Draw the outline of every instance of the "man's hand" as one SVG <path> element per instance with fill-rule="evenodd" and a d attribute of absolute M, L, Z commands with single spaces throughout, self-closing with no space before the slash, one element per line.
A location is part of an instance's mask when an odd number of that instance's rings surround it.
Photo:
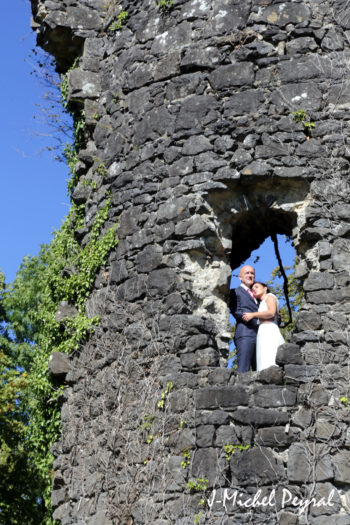
<path fill-rule="evenodd" d="M 248 322 L 252 320 L 255 316 L 254 313 L 250 312 L 246 312 L 244 313 L 243 313 L 242 317 L 243 321 Z"/>

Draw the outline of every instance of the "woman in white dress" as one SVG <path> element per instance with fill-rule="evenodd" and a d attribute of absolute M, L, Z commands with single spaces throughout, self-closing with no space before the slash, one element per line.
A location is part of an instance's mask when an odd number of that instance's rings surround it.
<path fill-rule="evenodd" d="M 254 318 L 259 319 L 259 327 L 257 337 L 256 351 L 257 371 L 262 370 L 271 366 L 276 365 L 276 355 L 278 347 L 285 342 L 279 329 L 278 324 L 278 318 L 279 306 L 277 297 L 270 292 L 264 283 L 255 282 L 251 288 L 256 299 L 261 301 L 257 312 L 248 312 L 243 314 L 243 320 L 247 322 Z"/>

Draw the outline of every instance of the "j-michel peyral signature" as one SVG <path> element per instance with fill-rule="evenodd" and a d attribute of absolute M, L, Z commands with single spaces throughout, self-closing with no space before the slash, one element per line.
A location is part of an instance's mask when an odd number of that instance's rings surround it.
<path fill-rule="evenodd" d="M 276 508 L 276 490 L 274 489 L 267 495 L 261 498 L 262 490 L 258 489 L 254 495 L 248 497 L 237 490 L 224 489 L 219 491 L 222 499 L 216 499 L 218 490 L 214 489 L 210 497 L 207 501 L 210 510 L 214 504 L 222 504 L 226 511 L 238 507 L 245 509 L 263 507 L 271 507 Z M 311 504 L 315 507 L 328 506 L 333 506 L 332 499 L 334 495 L 334 489 L 329 493 L 328 498 L 322 497 L 318 499 L 314 497 L 308 498 L 300 498 L 294 495 L 287 489 L 283 487 L 281 496 L 278 498 L 281 503 L 281 508 L 283 509 L 287 506 L 295 506 L 298 510 L 298 514 L 300 515 L 307 510 Z"/>

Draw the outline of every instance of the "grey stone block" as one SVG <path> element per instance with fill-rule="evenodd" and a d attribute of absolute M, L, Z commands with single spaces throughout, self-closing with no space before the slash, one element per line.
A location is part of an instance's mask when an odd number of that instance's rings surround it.
<path fill-rule="evenodd" d="M 220 447 L 224 447 L 224 445 L 229 444 L 239 444 L 239 438 L 235 427 L 231 425 L 227 426 L 222 425 L 218 427 L 216 431 L 215 442 L 215 446 Z"/>
<path fill-rule="evenodd" d="M 162 248 L 157 245 L 150 245 L 145 247 L 142 251 L 137 254 L 136 258 L 137 268 L 139 272 L 143 273 L 147 273 L 152 271 L 159 267 L 161 263 L 162 259 Z"/>
<path fill-rule="evenodd" d="M 282 384 L 283 382 L 283 369 L 277 366 L 272 366 L 259 372 L 259 381 L 269 384 Z"/>
<path fill-rule="evenodd" d="M 289 512 L 285 512 L 283 511 L 279 513 L 279 525 L 297 525 L 298 523 L 298 518 L 296 515 Z"/>
<path fill-rule="evenodd" d="M 139 298 L 145 294 L 147 290 L 147 285 L 148 277 L 143 275 L 139 276 L 133 277 L 127 280 L 118 287 L 117 294 L 118 299 L 128 301 L 132 301 Z"/>
<path fill-rule="evenodd" d="M 182 150 L 183 155 L 196 155 L 205 151 L 212 150 L 213 146 L 207 138 L 202 136 L 191 136 L 184 144 Z"/>
<path fill-rule="evenodd" d="M 182 467 L 181 462 L 184 462 L 184 456 L 170 456 L 167 462 L 167 469 L 169 477 L 169 491 L 177 491 L 181 489 L 185 482 L 187 474 L 187 469 Z"/>
<path fill-rule="evenodd" d="M 208 29 L 208 35 L 217 34 L 222 35 L 226 33 L 230 33 L 237 29 L 245 27 L 250 12 L 248 4 L 237 2 L 230 2 L 230 0 L 217 0 L 213 6 L 214 9 L 213 14 L 212 22 Z"/>
<path fill-rule="evenodd" d="M 191 468 L 191 473 L 194 478 L 201 478 L 208 479 L 209 483 L 209 486 L 211 486 L 222 478 L 221 471 L 222 473 L 223 463 L 219 456 L 217 450 L 214 448 L 202 448 L 195 451 Z"/>
<path fill-rule="evenodd" d="M 262 446 L 269 447 L 281 447 L 283 448 L 298 440 L 298 436 L 299 432 L 295 429 L 292 429 L 286 426 L 280 427 L 273 426 L 273 427 L 262 428 L 258 430 L 255 440 L 256 443 Z"/>
<path fill-rule="evenodd" d="M 335 425 L 325 420 L 318 419 L 315 424 L 315 435 L 317 439 L 322 440 L 328 441 L 332 439 L 336 438 L 340 436 L 342 430 L 340 426 Z"/>
<path fill-rule="evenodd" d="M 180 110 L 176 119 L 175 132 L 184 129 L 192 129 L 201 124 L 208 118 L 209 113 L 217 108 L 217 102 L 215 97 L 208 95 L 192 95 L 182 102 Z"/>
<path fill-rule="evenodd" d="M 118 284 L 127 279 L 129 275 L 129 274 L 124 261 L 117 261 L 113 263 L 112 263 L 109 276 L 109 280 L 110 284 Z"/>
<path fill-rule="evenodd" d="M 293 4 L 285 2 L 277 5 L 274 5 L 263 8 L 254 18 L 257 22 L 263 22 L 282 27 L 284 27 L 289 24 L 296 24 L 304 22 L 308 22 L 311 14 L 309 8 L 303 3 Z"/>
<path fill-rule="evenodd" d="M 277 407 L 291 406 L 295 404 L 296 398 L 296 389 L 292 387 L 274 386 L 264 385 L 253 395 L 254 405 L 258 407 L 270 408 Z"/>
<path fill-rule="evenodd" d="M 228 369 L 218 368 L 211 371 L 208 377 L 208 383 L 211 385 L 227 385 L 230 378 L 232 374 L 232 370 Z"/>
<path fill-rule="evenodd" d="M 326 516 L 311 517 L 310 525 L 329 525 L 330 521 L 330 519 L 335 523 L 338 525 L 350 525 L 350 516 L 347 516 L 343 514 L 333 514 L 330 516 L 326 515 Z"/>
<path fill-rule="evenodd" d="M 350 484 L 350 451 L 344 450 L 344 451 L 337 453 L 332 457 L 332 461 L 334 469 L 334 478 L 335 482 L 344 483 Z"/>
<path fill-rule="evenodd" d="M 317 330 L 321 327 L 322 323 L 322 318 L 315 312 L 302 311 L 297 313 L 296 320 L 296 327 L 298 331 L 311 330 Z M 297 364 L 299 363 L 294 363 Z"/>
<path fill-rule="evenodd" d="M 336 239 L 333 245 L 332 251 L 332 255 L 333 267 L 338 270 L 345 270 L 350 273 L 350 243 L 349 239 Z"/>
<path fill-rule="evenodd" d="M 318 384 L 313 384 L 308 382 L 300 386 L 298 390 L 298 401 L 303 403 L 303 402 L 314 407 L 319 406 L 327 406 L 330 398 L 330 393 L 326 390 L 325 390 L 323 386 Z"/>
<path fill-rule="evenodd" d="M 276 410 L 260 408 L 247 408 L 245 409 L 239 409 L 234 411 L 232 415 L 233 419 L 239 423 L 248 425 L 252 425 L 256 427 L 262 427 L 270 425 L 284 425 L 288 423 L 289 419 L 289 413 Z"/>
<path fill-rule="evenodd" d="M 66 491 L 63 487 L 62 489 L 54 490 L 52 491 L 51 496 L 51 504 L 54 509 L 58 507 L 60 505 L 64 503 L 67 498 L 66 493 Z"/>
<path fill-rule="evenodd" d="M 229 421 L 229 415 L 228 413 L 221 410 L 210 410 L 205 411 L 199 411 L 198 413 L 197 422 L 204 425 L 210 424 L 215 425 L 227 425 Z"/>
<path fill-rule="evenodd" d="M 151 294 L 156 294 L 160 295 L 165 296 L 172 292 L 176 289 L 176 285 L 178 280 L 176 276 L 176 272 L 172 269 L 163 268 L 165 269 L 154 270 L 149 273 L 148 287 Z"/>
<path fill-rule="evenodd" d="M 280 481 L 285 479 L 285 475 L 282 460 L 268 448 L 262 447 L 255 447 L 247 450 L 237 451 L 232 457 L 230 461 L 230 467 L 232 478 L 238 486 L 255 485 L 262 485 L 268 483 L 273 483 L 278 480 Z"/>
<path fill-rule="evenodd" d="M 285 84 L 271 94 L 271 102 L 279 108 L 287 108 L 294 111 L 301 107 L 307 111 L 316 111 L 320 108 L 322 96 L 322 93 L 315 83 L 299 82 L 301 83 L 295 83 Z M 291 63 L 290 74 L 293 75 L 293 66 Z"/>
<path fill-rule="evenodd" d="M 284 369 L 285 373 L 285 379 L 287 383 L 307 382 L 313 379 L 319 375 L 319 369 L 317 366 L 304 364 L 302 365 L 297 365 L 291 364 L 289 365 L 285 365 Z"/>
<path fill-rule="evenodd" d="M 50 374 L 54 377 L 64 379 L 66 375 L 67 375 L 71 368 L 71 362 L 69 356 L 60 352 L 53 352 L 50 356 L 48 367 Z"/>
<path fill-rule="evenodd" d="M 69 74 L 69 85 L 68 100 L 71 101 L 79 100 L 86 98 L 97 98 L 101 92 L 101 87 L 99 74 L 78 69 L 73 69 Z"/>
<path fill-rule="evenodd" d="M 77 308 L 73 305 L 70 304 L 66 301 L 61 301 L 58 305 L 57 310 L 55 316 L 55 320 L 58 322 L 64 322 L 65 319 L 74 319 L 78 313 L 78 312 Z"/>
<path fill-rule="evenodd" d="M 350 297 L 350 287 L 348 286 L 341 289 L 331 290 L 322 291 L 324 290 L 312 292 L 306 292 L 306 298 L 309 303 L 318 305 L 319 304 L 334 304 L 344 302 L 344 300 L 348 300 Z"/>
<path fill-rule="evenodd" d="M 96 9 L 92 9 L 86 6 L 79 6 L 75 7 L 73 6 L 67 8 L 67 25 L 74 29 L 82 29 L 87 30 L 96 29 L 100 27 L 102 21 Z"/>
<path fill-rule="evenodd" d="M 333 479 L 334 473 L 332 465 L 331 457 L 329 453 L 329 449 L 323 445 L 311 443 L 295 443 L 290 446 L 289 452 L 287 470 L 288 480 L 294 482 L 301 482 L 324 481 Z"/>
<path fill-rule="evenodd" d="M 334 279 L 333 275 L 325 272 L 310 272 L 309 277 L 304 281 L 303 287 L 305 291 L 310 291 L 330 289 L 334 287 Z"/>
<path fill-rule="evenodd" d="M 315 51 L 318 47 L 313 37 L 304 37 L 296 38 L 290 42 L 287 43 L 286 46 L 287 53 L 293 55 L 298 53 L 302 53 L 310 51 Z"/>
<path fill-rule="evenodd" d="M 222 66 L 218 68 L 213 72 L 209 75 L 209 81 L 214 90 L 221 90 L 227 88 L 231 88 L 235 86 L 252 85 L 254 78 L 254 74 L 253 65 L 248 63 L 243 63 L 239 64 L 235 64 Z"/>
<path fill-rule="evenodd" d="M 306 428 L 310 426 L 312 419 L 312 413 L 311 409 L 308 409 L 301 407 L 293 414 L 292 420 L 293 424 L 294 424 L 301 427 L 302 428 Z"/>
<path fill-rule="evenodd" d="M 173 451 L 174 449 L 175 454 L 181 454 L 185 450 L 189 450 L 194 448 L 196 443 L 196 439 L 194 431 L 192 429 L 184 428 L 179 430 L 175 433 L 173 433 L 169 436 L 168 445 Z"/>
<path fill-rule="evenodd" d="M 225 101 L 224 106 L 224 116 L 229 117 L 233 115 L 244 115 L 248 113 L 255 113 L 261 108 L 264 101 L 264 95 L 263 90 L 255 89 L 248 89 L 243 92 L 239 93 L 234 93 Z"/>
<path fill-rule="evenodd" d="M 247 176 L 260 176 L 267 175 L 271 170 L 272 169 L 270 165 L 264 162 L 260 161 L 253 161 L 253 162 L 249 164 L 243 169 L 242 174 L 242 175 Z"/>
<path fill-rule="evenodd" d="M 243 387 L 234 385 L 234 386 L 223 387 L 213 388 L 215 387 L 206 388 L 199 390 L 196 397 L 196 406 L 198 409 L 213 408 L 217 408 L 221 407 L 225 408 L 248 404 L 248 395 L 246 391 Z"/>
<path fill-rule="evenodd" d="M 196 432 L 197 434 L 196 439 L 196 443 L 197 447 L 203 448 L 206 447 L 211 447 L 213 443 L 215 431 L 215 427 L 212 425 L 201 425 L 197 427 Z"/>
<path fill-rule="evenodd" d="M 182 367 L 190 369 L 191 368 L 204 367 L 208 367 L 217 366 L 219 360 L 219 356 L 216 350 L 210 348 L 207 349 L 201 349 L 196 351 L 192 353 L 181 354 L 180 358 Z"/>

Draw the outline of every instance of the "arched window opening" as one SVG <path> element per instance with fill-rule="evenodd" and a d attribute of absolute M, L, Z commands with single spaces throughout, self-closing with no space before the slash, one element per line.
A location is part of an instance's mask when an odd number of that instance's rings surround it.
<path fill-rule="evenodd" d="M 208 190 L 203 203 L 208 229 L 202 234 L 200 244 L 183 255 L 183 274 L 188 275 L 191 285 L 192 313 L 200 317 L 210 318 L 213 323 L 213 332 L 221 366 L 226 367 L 230 335 L 228 299 L 230 295 L 230 278 L 232 270 L 239 268 L 250 256 L 253 251 L 259 249 L 265 240 L 273 235 L 285 235 L 292 240 L 294 246 L 301 257 L 307 248 L 303 237 L 306 209 L 310 201 L 310 189 L 307 180 L 284 177 L 271 179 L 243 178 L 238 181 L 227 181 L 227 189 Z M 277 265 L 274 253 L 273 253 L 268 276 Z"/>

